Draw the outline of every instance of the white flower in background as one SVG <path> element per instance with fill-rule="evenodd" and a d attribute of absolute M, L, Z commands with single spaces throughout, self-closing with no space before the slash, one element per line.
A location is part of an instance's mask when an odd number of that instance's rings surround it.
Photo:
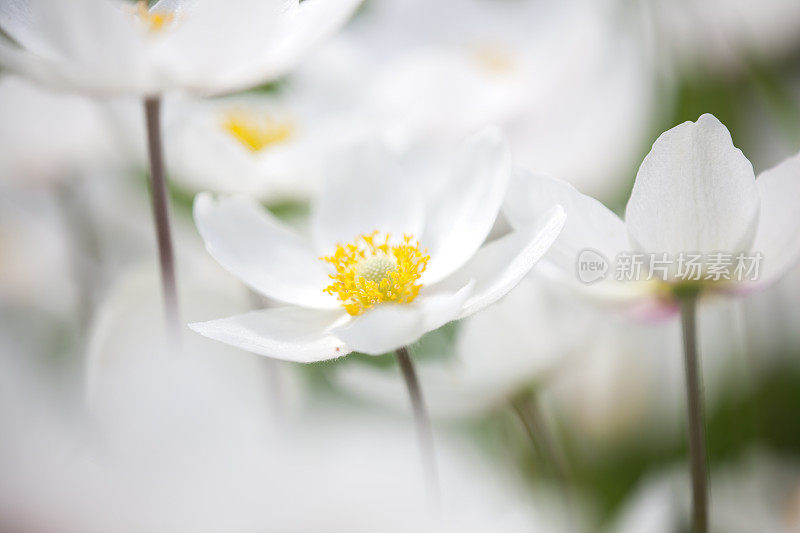
<path fill-rule="evenodd" d="M 557 236 L 565 218 L 556 205 L 543 210 L 539 221 L 490 242 L 484 243 L 496 219 L 506 191 L 511 168 L 510 152 L 500 134 L 492 129 L 467 140 L 448 175 L 441 176 L 437 186 L 425 188 L 395 167 L 392 158 L 376 146 L 361 146 L 328 170 L 328 179 L 312 210 L 311 241 L 305 240 L 278 222 L 254 201 L 243 197 L 216 199 L 204 194 L 195 200 L 195 221 L 210 253 L 224 267 L 262 295 L 290 305 L 192 325 L 201 334 L 262 355 L 301 362 L 331 359 L 356 351 L 379 355 L 411 344 L 427 332 L 475 312 L 502 297 L 528 272 Z"/>
<path fill-rule="evenodd" d="M 716 533 L 747 533 L 751 532 L 792 533 L 800 529 L 800 465 L 790 458 L 767 454 L 763 451 L 752 450 L 742 456 L 737 462 L 730 463 L 714 472 L 711 481 L 711 491 L 714 496 L 711 501 L 710 519 Z M 633 533 L 644 531 L 659 533 L 674 533 L 689 521 L 689 481 L 681 472 L 672 471 L 653 475 L 643 481 L 610 527 L 606 529 L 606 533 Z"/>
<path fill-rule="evenodd" d="M 152 95 L 171 90 L 182 90 L 204 94 L 226 92 L 248 87 L 278 77 L 294 66 L 308 51 L 344 23 L 360 0 L 309 0 L 301 3 L 296 0 L 161 0 L 148 8 L 146 2 L 133 3 L 120 0 L 18 0 L 0 5 L 0 63 L 41 83 L 55 87 L 100 94 Z"/>
<path fill-rule="evenodd" d="M 332 152 L 356 139 L 361 129 L 353 117 L 340 117 L 320 110 L 306 99 L 296 98 L 289 89 L 275 94 L 250 94 L 203 101 L 167 100 L 165 108 L 165 141 L 169 157 L 167 163 L 173 183 L 192 192 L 206 191 L 220 193 L 249 195 L 268 202 L 308 200 L 320 188 L 326 160 Z"/>
<path fill-rule="evenodd" d="M 694 69 L 709 68 L 726 71 L 746 71 L 753 60 L 779 60 L 790 56 L 799 44 L 798 33 L 800 26 L 800 5 L 790 0 L 767 0 L 756 2 L 745 0 L 686 0 L 675 2 L 662 2 L 649 0 L 631 6 L 640 13 L 631 14 L 641 22 L 655 54 L 655 61 L 662 66 Z"/>
<path fill-rule="evenodd" d="M 0 179 L 30 186 L 45 185 L 74 178 L 90 167 L 109 162 L 112 158 L 113 143 L 109 142 L 109 128 L 98 105 L 83 97 L 49 92 L 17 76 L 7 74 L 0 77 L 0 101 L 4 102 L 0 110 Z"/>
<path fill-rule="evenodd" d="M 800 252 L 800 222 L 794 214 L 800 202 L 800 156 L 794 156 L 755 178 L 751 164 L 733 144 L 728 130 L 713 116 L 705 114 L 696 121 L 679 125 L 661 135 L 639 169 L 624 221 L 594 199 L 581 195 L 563 181 L 519 173 L 513 181 L 504 211 L 513 225 L 526 224 L 530 213 L 553 202 L 564 205 L 569 217 L 562 235 L 547 258 L 550 273 L 595 296 L 665 309 L 675 306 L 672 291 L 685 288 L 726 293 L 748 291 L 775 281 L 791 267 Z M 576 271 L 580 253 L 588 248 L 610 263 L 606 276 L 592 284 L 581 284 Z M 649 264 L 642 267 L 639 281 L 626 281 L 627 274 L 618 280 L 619 268 L 627 254 L 642 254 L 648 263 L 667 259 L 651 279 L 647 280 Z M 749 261 L 747 265 L 757 264 L 757 271 L 739 279 L 735 274 L 737 254 L 764 260 Z M 731 254 L 719 260 L 729 266 L 728 279 L 718 277 L 714 270 L 718 253 Z M 698 254 L 697 267 L 688 267 L 689 256 Z M 686 259 L 682 272 L 680 257 Z"/>
<path fill-rule="evenodd" d="M 299 88 L 326 85 L 344 108 L 371 121 L 376 132 L 398 149 L 425 149 L 434 143 L 446 144 L 486 125 L 500 125 L 507 132 L 517 163 L 563 177 L 585 193 L 615 200 L 627 184 L 623 179 L 642 149 L 640 143 L 653 117 L 653 77 L 640 48 L 604 4 L 592 1 L 552 3 L 526 1 L 498 2 L 475 0 L 445 0 L 438 2 L 375 2 L 299 70 L 294 79 Z M 427 15 L 422 19 L 417 15 L 422 9 Z"/>

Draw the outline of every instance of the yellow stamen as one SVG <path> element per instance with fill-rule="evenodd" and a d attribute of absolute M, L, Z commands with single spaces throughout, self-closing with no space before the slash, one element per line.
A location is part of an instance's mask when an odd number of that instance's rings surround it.
<path fill-rule="evenodd" d="M 278 120 L 266 114 L 256 117 L 241 111 L 234 111 L 226 114 L 222 122 L 222 127 L 236 139 L 252 151 L 257 152 L 268 146 L 283 142 L 290 138 L 294 128 L 290 120 Z"/>
<path fill-rule="evenodd" d="M 358 236 L 353 244 L 338 245 L 334 255 L 320 258 L 334 266 L 336 273 L 329 276 L 334 282 L 323 290 L 338 297 L 346 311 L 351 315 L 358 315 L 377 304 L 386 302 L 401 303 L 410 303 L 416 298 L 422 286 L 418 281 L 425 269 L 430 256 L 426 255 L 427 250 L 420 250 L 420 243 L 413 241 L 412 235 L 405 235 L 401 244 L 389 245 L 390 235 L 386 234 L 381 237 L 377 230 L 370 234 Z"/>
<path fill-rule="evenodd" d="M 140 20 L 144 22 L 150 32 L 157 32 L 163 29 L 168 24 L 174 20 L 174 14 L 167 12 L 151 12 L 148 8 L 148 4 L 146 0 L 139 0 L 137 3 L 137 14 Z"/>
<path fill-rule="evenodd" d="M 482 69 L 492 74 L 504 74 L 513 70 L 514 66 L 514 61 L 508 50 L 501 46 L 490 43 L 482 43 L 472 47 L 471 52 L 472 57 Z"/>

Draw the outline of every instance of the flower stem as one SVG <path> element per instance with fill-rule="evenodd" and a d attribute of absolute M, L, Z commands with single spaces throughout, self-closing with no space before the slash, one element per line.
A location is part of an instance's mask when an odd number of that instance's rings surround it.
<path fill-rule="evenodd" d="M 421 456 L 430 494 L 437 503 L 440 498 L 438 477 L 431 425 L 428 413 L 426 409 L 414 366 L 407 348 L 403 347 L 396 351 L 396 358 L 401 369 L 411 401 Z"/>
<path fill-rule="evenodd" d="M 180 330 L 180 323 L 177 294 L 174 257 L 169 217 L 169 200 L 164 169 L 160 117 L 160 98 L 151 96 L 144 99 L 144 105 L 150 167 L 150 189 L 159 255 L 167 334 L 169 339 L 175 344 L 179 344 Z"/>
<path fill-rule="evenodd" d="M 708 528 L 708 521 L 707 504 L 708 500 L 707 487 L 707 474 L 703 410 L 698 361 L 696 323 L 696 295 L 688 295 L 680 299 L 684 350 L 688 417 L 689 448 L 691 471 L 694 533 L 706 533 Z"/>
<path fill-rule="evenodd" d="M 526 394 L 513 398 L 510 403 L 517 416 L 525 429 L 535 453 L 538 457 L 541 463 L 547 467 L 559 482 L 568 501 L 570 496 L 568 471 L 562 456 L 556 450 L 551 433 L 548 429 L 541 412 L 538 402 L 532 394 Z"/>

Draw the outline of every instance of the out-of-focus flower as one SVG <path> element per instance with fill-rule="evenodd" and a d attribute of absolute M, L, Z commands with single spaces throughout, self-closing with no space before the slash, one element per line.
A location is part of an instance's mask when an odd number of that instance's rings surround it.
<path fill-rule="evenodd" d="M 4 65 L 41 83 L 56 87 L 99 94 L 152 95 L 171 90 L 183 90 L 202 94 L 225 92 L 243 88 L 276 78 L 294 66 L 308 51 L 340 26 L 351 14 L 360 0 L 311 0 L 306 2 L 277 0 L 240 0 L 221 2 L 210 0 L 162 0 L 148 8 L 145 1 L 133 4 L 119 0 L 23 0 L 0 5 L 0 60 Z"/>
<path fill-rule="evenodd" d="M 4 75 L 0 80 L 0 100 L 4 101 L 0 113 L 0 176 L 5 182 L 10 180 L 27 185 L 47 184 L 73 178 L 90 168 L 111 160 L 114 146 L 109 140 L 109 128 L 97 104 L 79 96 L 52 93 L 14 75 Z"/>
<path fill-rule="evenodd" d="M 743 456 L 740 461 L 716 470 L 711 481 L 711 493 L 710 524 L 713 531 L 721 533 L 746 533 L 750 532 L 789 533 L 797 531 L 800 526 L 800 466 L 791 459 L 768 455 L 759 451 L 751 451 Z M 614 524 L 607 529 L 607 533 L 632 533 L 640 531 L 674 533 L 689 523 L 688 479 L 676 472 L 667 472 L 645 480 L 623 508 Z"/>
<path fill-rule="evenodd" d="M 747 70 L 751 60 L 778 59 L 790 55 L 799 43 L 798 34 L 800 27 L 800 5 L 788 0 L 768 0 L 760 2 L 753 2 L 746 0 L 686 0 L 677 2 L 646 1 L 636 5 L 634 9 L 642 11 L 637 16 L 644 22 L 655 56 L 655 60 L 661 67 L 700 68 L 734 71 Z"/>
<path fill-rule="evenodd" d="M 283 417 L 271 416 L 274 400 L 264 359 L 246 354 L 231 356 L 230 348 L 199 337 L 188 339 L 179 351 L 168 348 L 159 314 L 162 310 L 150 287 L 158 283 L 156 273 L 137 269 L 119 281 L 100 311 L 88 356 L 90 418 L 78 406 L 57 395 L 21 354 L 0 350 L 0 427 L 6 436 L 0 443 L 0 465 L 5 475 L 0 490 L 0 525 L 3 530 L 109 532 L 318 531 L 336 533 L 344 531 L 486 531 L 495 527 L 510 532 L 537 530 L 574 533 L 569 524 L 582 522 L 582 515 L 568 523 L 565 504 L 547 486 L 525 487 L 504 468 L 488 464 L 483 456 L 453 439 L 441 439 L 437 448 L 442 484 L 441 509 L 426 501 L 413 439 L 404 426 L 347 411 L 326 396 L 306 411 L 283 410 Z M 212 265 L 212 270 L 196 265 L 183 275 L 185 308 L 199 318 L 220 310 L 232 312 L 246 303 L 246 291 Z M 280 401 L 290 400 L 281 389 Z M 34 475 L 44 469 L 48 476 Z"/>
<path fill-rule="evenodd" d="M 359 136 L 362 129 L 353 117 L 341 117 L 329 112 L 323 112 L 307 98 L 299 99 L 288 90 L 274 95 L 252 94 L 200 102 L 168 100 L 165 116 L 165 133 L 169 158 L 167 163 L 174 183 L 193 192 L 203 191 L 254 196 L 267 202 L 307 200 L 320 188 L 325 164 L 333 151 L 350 143 Z"/>
<path fill-rule="evenodd" d="M 259 293 L 291 305 L 223 319 L 192 324 L 192 328 L 206 336 L 270 357 L 307 362 L 336 358 L 353 351 L 379 355 L 414 342 L 426 332 L 473 313 L 502 297 L 529 271 L 556 238 L 565 220 L 559 206 L 548 206 L 537 221 L 485 244 L 506 192 L 511 166 L 509 149 L 498 131 L 488 130 L 466 141 L 449 175 L 427 190 L 395 168 L 391 157 L 378 146 L 361 146 L 329 171 L 329 178 L 315 205 L 312 217 L 312 242 L 305 241 L 278 222 L 254 202 L 241 196 L 216 200 L 205 194 L 195 200 L 195 221 L 209 251 L 219 263 Z"/>
<path fill-rule="evenodd" d="M 653 117 L 653 75 L 639 47 L 602 2 L 495 2 L 479 0 L 446 0 L 435 3 L 387 1 L 373 4 L 296 74 L 298 87 L 324 85 L 337 95 L 349 94 L 350 102 L 339 96 L 342 105 L 367 116 L 378 133 L 400 149 L 424 149 L 434 143 L 446 143 L 487 125 L 501 125 L 508 135 L 517 162 L 567 179 L 584 193 L 615 200 L 627 183 L 622 180 L 641 150 L 640 143 Z M 422 21 L 417 14 L 423 9 L 426 15 Z"/>
<path fill-rule="evenodd" d="M 596 296 L 620 299 L 668 311 L 674 304 L 672 291 L 683 289 L 726 292 L 739 292 L 766 285 L 780 277 L 795 261 L 800 251 L 800 223 L 793 214 L 800 202 L 800 156 L 795 156 L 755 178 L 752 167 L 740 150 L 734 148 L 728 130 L 713 116 L 705 114 L 696 121 L 679 125 L 661 135 L 639 169 L 624 221 L 594 199 L 579 194 L 566 183 L 554 179 L 521 174 L 513 180 L 505 211 L 512 225 L 526 223 L 529 212 L 554 202 L 564 205 L 569 217 L 563 234 L 547 258 L 554 274 Z M 582 252 L 588 250 L 607 268 L 601 277 L 592 280 L 581 279 L 579 269 Z"/>

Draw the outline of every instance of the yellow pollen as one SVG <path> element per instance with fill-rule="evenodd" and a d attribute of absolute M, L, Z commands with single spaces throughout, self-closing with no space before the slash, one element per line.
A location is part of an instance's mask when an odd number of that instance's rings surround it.
<path fill-rule="evenodd" d="M 151 12 L 148 8 L 148 4 L 146 0 L 139 0 L 137 3 L 137 14 L 140 20 L 144 22 L 150 32 L 157 32 L 163 29 L 168 24 L 174 20 L 174 14 L 167 12 Z"/>
<path fill-rule="evenodd" d="M 293 124 L 288 120 L 279 120 L 265 114 L 258 117 L 239 111 L 234 111 L 226 114 L 223 119 L 222 126 L 226 131 L 253 152 L 257 152 L 269 146 L 283 142 L 290 138 L 293 132 Z"/>
<path fill-rule="evenodd" d="M 334 281 L 323 291 L 338 297 L 346 311 L 351 315 L 358 315 L 375 305 L 386 302 L 401 303 L 410 303 L 416 298 L 423 285 L 417 282 L 425 270 L 429 257 L 411 235 L 405 235 L 401 243 L 395 245 L 389 244 L 390 234 L 381 235 L 377 230 L 367 235 L 359 235 L 353 244 L 337 245 L 334 255 L 320 258 L 334 266 L 336 272 L 328 276 Z"/>
<path fill-rule="evenodd" d="M 471 48 L 471 55 L 474 61 L 484 70 L 492 74 L 504 74 L 514 70 L 514 61 L 510 53 L 503 47 L 495 44 L 487 43 L 481 43 Z"/>

